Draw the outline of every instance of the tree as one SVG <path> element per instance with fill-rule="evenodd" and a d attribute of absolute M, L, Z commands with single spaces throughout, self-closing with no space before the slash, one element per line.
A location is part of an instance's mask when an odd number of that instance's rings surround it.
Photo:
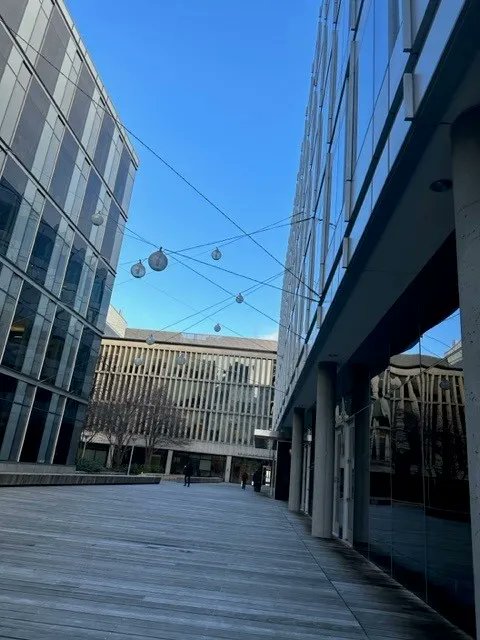
<path fill-rule="evenodd" d="M 181 410 L 176 407 L 171 400 L 166 389 L 162 384 L 151 388 L 148 398 L 148 402 L 146 406 L 145 419 L 141 430 L 145 443 L 145 467 L 151 467 L 152 459 L 155 452 L 158 448 L 174 445 L 181 446 L 185 442 L 184 433 L 185 421 Z"/>

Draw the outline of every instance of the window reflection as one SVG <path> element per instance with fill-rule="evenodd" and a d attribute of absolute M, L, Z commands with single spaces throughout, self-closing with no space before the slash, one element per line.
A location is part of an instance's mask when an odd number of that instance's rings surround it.
<path fill-rule="evenodd" d="M 32 331 L 41 294 L 38 290 L 28 283 L 24 281 L 7 340 L 3 357 L 2 364 L 13 369 L 20 370 L 22 368 L 30 337 Z"/>
<path fill-rule="evenodd" d="M 39 226 L 27 270 L 28 275 L 39 284 L 44 285 L 52 253 L 54 247 L 61 218 L 60 213 L 47 201 L 45 204 L 44 211 Z"/>

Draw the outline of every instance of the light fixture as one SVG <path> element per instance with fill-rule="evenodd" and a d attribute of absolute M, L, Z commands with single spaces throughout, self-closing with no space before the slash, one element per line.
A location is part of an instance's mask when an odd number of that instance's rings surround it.
<path fill-rule="evenodd" d="M 162 248 L 158 249 L 160 250 L 154 252 L 150 255 L 148 259 L 148 263 L 151 269 L 155 271 L 163 271 L 167 267 L 168 263 L 168 258 L 162 250 Z"/>
<path fill-rule="evenodd" d="M 136 356 L 134 360 L 134 365 L 138 367 L 143 365 L 144 363 L 144 358 L 141 356 Z"/>
<path fill-rule="evenodd" d="M 452 179 L 443 178 L 434 181 L 430 185 L 430 190 L 437 193 L 443 193 L 452 190 Z"/>
<path fill-rule="evenodd" d="M 216 261 L 220 260 L 222 256 L 222 254 L 218 247 L 214 249 L 211 254 L 212 259 Z"/>
<path fill-rule="evenodd" d="M 451 385 L 450 381 L 446 378 L 442 378 L 440 381 L 439 385 L 442 390 L 450 390 L 451 386 Z"/>
<path fill-rule="evenodd" d="M 240 293 L 239 292 L 235 299 L 238 304 L 240 304 L 244 302 L 244 298 L 242 294 Z"/>
<path fill-rule="evenodd" d="M 104 222 L 105 219 L 103 214 L 100 212 L 95 212 L 91 217 L 91 221 L 94 226 L 101 226 Z"/>
<path fill-rule="evenodd" d="M 398 377 L 394 376 L 390 378 L 390 387 L 393 389 L 398 389 L 402 386 L 402 382 L 401 381 Z"/>
<path fill-rule="evenodd" d="M 141 278 L 145 276 L 146 272 L 146 270 L 140 259 L 139 261 L 132 266 L 130 271 L 132 276 L 135 278 Z"/>
<path fill-rule="evenodd" d="M 179 353 L 176 359 L 176 363 L 178 366 L 182 366 L 186 364 L 188 359 L 185 353 Z"/>
<path fill-rule="evenodd" d="M 152 332 L 146 339 L 145 342 L 150 346 L 154 344 L 155 344 L 156 340 Z"/>
<path fill-rule="evenodd" d="M 218 333 L 219 332 L 221 331 L 221 326 L 218 322 L 214 327 L 214 331 Z"/>

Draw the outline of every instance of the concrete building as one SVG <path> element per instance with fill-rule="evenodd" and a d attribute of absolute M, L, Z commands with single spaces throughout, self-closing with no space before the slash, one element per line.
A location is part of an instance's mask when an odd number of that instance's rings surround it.
<path fill-rule="evenodd" d="M 105 328 L 104 335 L 106 337 L 124 337 L 127 329 L 127 323 L 125 319 L 120 312 L 110 305 L 108 309 Z"/>
<path fill-rule="evenodd" d="M 480 471 L 478 422 L 480 413 L 480 332 L 478 324 L 480 293 L 480 86 L 477 80 L 480 67 L 480 4 L 473 0 L 335 0 L 322 2 L 293 214 L 307 215 L 307 222 L 293 225 L 288 244 L 279 340 L 277 378 L 273 425 L 278 434 L 291 432 L 291 442 L 279 443 L 278 459 L 290 462 L 289 500 L 292 511 L 300 509 L 302 476 L 306 466 L 312 470 L 308 486 L 313 536 L 338 537 L 360 549 L 373 545 L 368 515 L 374 497 L 370 493 L 370 431 L 371 379 L 388 369 L 391 357 L 410 349 L 423 334 L 461 307 L 465 388 L 464 403 L 453 404 L 464 430 L 458 429 L 456 442 L 467 442 L 470 509 L 461 516 L 455 511 L 448 546 L 429 533 L 423 540 L 427 558 L 431 553 L 443 563 L 440 581 L 456 558 L 455 521 L 471 518 L 477 618 L 480 614 Z M 424 578 L 402 559 L 405 530 L 397 527 L 397 502 L 392 497 L 392 520 L 385 523 L 384 536 L 390 536 L 393 552 L 382 566 L 451 617 L 451 601 L 459 606 L 455 620 L 472 631 L 471 573 L 455 584 L 445 581 L 438 599 L 432 565 Z M 432 464 L 421 466 L 425 477 L 415 471 L 420 459 L 408 466 L 427 502 Z M 387 433 L 382 433 L 385 416 L 378 414 L 376 447 L 387 446 Z M 343 402 L 349 406 L 339 434 L 334 415 Z M 335 505 L 341 483 L 345 497 L 340 528 Z M 465 482 L 451 484 L 462 506 Z M 437 509 L 435 517 L 448 521 L 448 510 Z M 469 538 L 461 538 L 465 558 L 469 553 Z M 311 438 L 309 460 L 302 443 Z M 431 519 L 420 519 L 424 531 L 430 528 Z M 451 422 L 448 406 L 440 424 Z M 467 478 L 466 457 L 462 457 L 463 473 Z"/>
<path fill-rule="evenodd" d="M 221 476 L 228 480 L 237 481 L 243 468 L 252 473 L 260 466 L 269 467 L 274 454 L 272 448 L 255 441 L 255 429 L 270 433 L 276 360 L 276 341 L 197 334 L 183 334 L 126 328 L 123 338 L 103 338 L 96 374 L 94 395 L 108 401 L 123 396 L 132 396 L 149 385 L 149 393 L 160 386 L 165 387 L 172 404 L 182 410 L 184 423 L 177 443 L 160 444 L 154 458 L 154 465 L 159 472 L 181 474 L 187 457 L 191 460 L 195 474 L 202 476 Z M 131 430 L 135 435 L 131 442 L 134 462 L 144 463 L 145 439 L 141 424 L 142 416 L 132 418 Z M 89 455 L 106 464 L 111 447 L 103 434 L 97 434 L 88 448 Z M 157 341 L 150 346 L 145 341 L 152 333 Z"/>
<path fill-rule="evenodd" d="M 99 77 L 62 0 L 3 0 L 0 4 L 0 461 L 65 464 L 73 464 L 102 336 L 138 161 Z"/>

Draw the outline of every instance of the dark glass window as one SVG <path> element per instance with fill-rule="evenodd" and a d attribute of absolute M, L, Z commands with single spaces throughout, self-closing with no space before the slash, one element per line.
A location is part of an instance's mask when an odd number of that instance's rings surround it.
<path fill-rule="evenodd" d="M 37 461 L 39 451 L 51 401 L 52 393 L 44 389 L 37 388 L 34 402 L 30 415 L 20 456 L 20 461 L 33 463 Z"/>
<path fill-rule="evenodd" d="M 78 228 L 88 237 L 90 233 L 92 225 L 91 217 L 97 210 L 101 183 L 100 179 L 92 166 L 91 168 L 81 209 L 78 222 Z"/>
<path fill-rule="evenodd" d="M 27 177 L 21 169 L 9 158 L 7 161 L 3 175 L 0 181 L 0 254 L 5 255 L 7 251 L 18 213 L 21 204 L 22 196 L 27 183 Z"/>
<path fill-rule="evenodd" d="M 121 157 L 115 183 L 114 190 L 114 196 L 121 205 L 124 197 L 127 179 L 130 166 L 130 156 L 126 147 L 124 147 Z"/>
<path fill-rule="evenodd" d="M 114 129 L 114 123 L 112 117 L 105 111 L 97 143 L 94 159 L 94 163 L 98 171 L 103 175 L 108 157 Z"/>
<path fill-rule="evenodd" d="M 121 219 L 120 209 L 112 199 L 104 235 L 101 250 L 101 254 L 104 259 L 112 265 L 116 266 L 116 260 L 118 257 L 113 262 L 112 258 L 114 251 L 115 245 L 120 243 L 116 243 L 117 234 L 119 233 L 119 222 Z"/>
<path fill-rule="evenodd" d="M 77 156 L 78 146 L 74 138 L 69 131 L 65 129 L 63 140 L 56 162 L 49 190 L 51 195 L 59 205 L 63 208 L 65 204 L 69 190 Z"/>
<path fill-rule="evenodd" d="M 9 35 L 3 26 L 0 25 L 0 80 L 2 77 L 11 51 L 12 45 L 12 41 Z"/>
<path fill-rule="evenodd" d="M 62 301 L 71 306 L 74 304 L 83 266 L 85 262 L 86 248 L 85 242 L 77 235 L 74 240 L 67 266 L 61 294 Z"/>
<path fill-rule="evenodd" d="M 12 150 L 25 166 L 31 169 L 44 126 L 49 105 L 48 97 L 36 79 L 32 78 L 19 121 L 16 130 L 12 145 Z"/>
<path fill-rule="evenodd" d="M 28 283 L 24 281 L 14 317 L 7 340 L 3 357 L 2 364 L 17 370 L 21 370 L 27 349 L 30 336 L 36 315 L 38 305 L 41 296 L 40 291 Z"/>
<path fill-rule="evenodd" d="M 2 0 L 1 7 L 1 16 L 4 21 L 13 31 L 17 31 L 21 23 L 28 0 Z"/>
<path fill-rule="evenodd" d="M 79 78 L 77 89 L 75 92 L 68 120 L 73 130 L 79 139 L 81 139 L 85 125 L 93 94 L 94 88 L 94 80 L 84 63 Z"/>
<path fill-rule="evenodd" d="M 69 33 L 66 25 L 57 7 L 54 5 L 50 18 L 47 30 L 36 66 L 37 71 L 41 79 L 50 92 L 53 93 L 63 61 L 69 40 Z"/>
<path fill-rule="evenodd" d="M 71 399 L 67 399 L 57 441 L 53 462 L 55 464 L 66 464 L 67 462 L 69 452 L 73 433 L 75 428 L 77 412 L 79 407 L 79 403 Z"/>
<path fill-rule="evenodd" d="M 106 266 L 102 263 L 100 263 L 96 271 L 89 304 L 87 312 L 87 320 L 94 325 L 97 322 L 100 310 L 102 306 L 102 302 L 106 293 L 107 278 L 108 272 Z"/>
<path fill-rule="evenodd" d="M 41 373 L 41 379 L 53 383 L 57 375 L 65 341 L 69 326 L 71 315 L 63 309 L 59 308 L 56 313 L 45 355 L 43 367 Z"/>
<path fill-rule="evenodd" d="M 46 202 L 32 251 L 27 271 L 28 275 L 38 283 L 44 285 L 45 281 L 61 218 L 60 214 L 50 202 Z"/>
<path fill-rule="evenodd" d="M 13 403 L 17 385 L 17 380 L 8 375 L 0 374 L 0 449 L 2 445 L 5 432 Z"/>
<path fill-rule="evenodd" d="M 88 328 L 84 328 L 78 350 L 69 390 L 74 394 L 88 396 L 91 389 L 84 389 L 86 382 L 93 382 L 93 375 L 100 348 L 100 337 Z"/>

